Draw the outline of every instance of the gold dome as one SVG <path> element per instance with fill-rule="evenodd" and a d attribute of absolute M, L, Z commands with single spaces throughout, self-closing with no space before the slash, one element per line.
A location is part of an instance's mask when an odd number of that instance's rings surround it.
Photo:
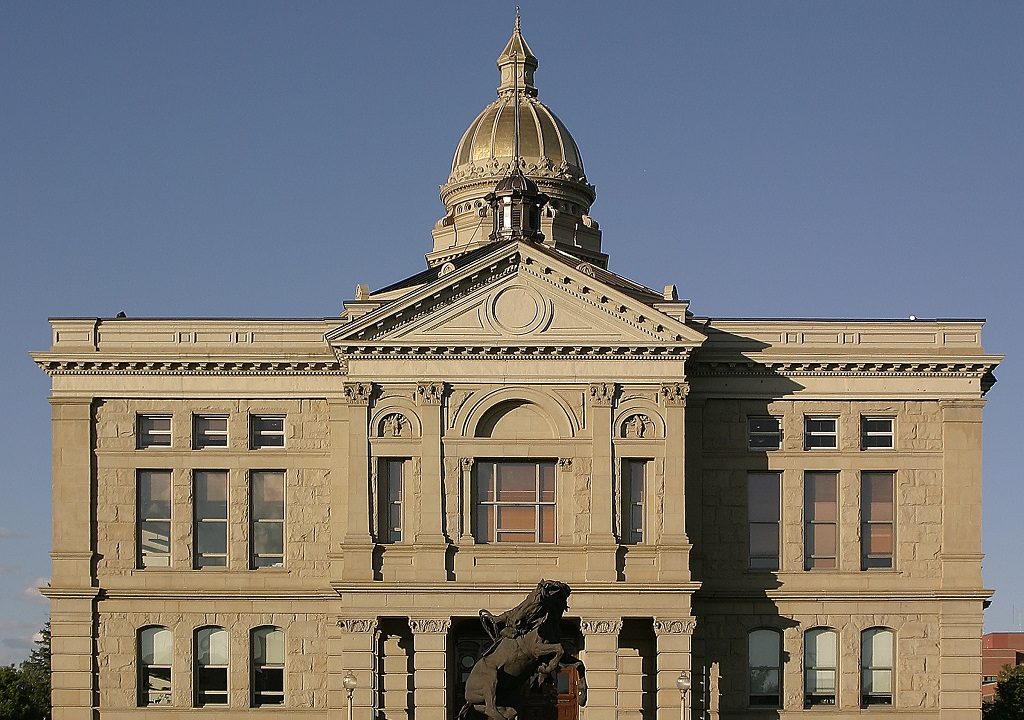
<path fill-rule="evenodd" d="M 574 140 L 565 126 L 551 110 L 535 98 L 520 94 L 520 154 L 523 161 L 522 170 L 529 176 L 554 177 L 586 182 L 582 158 Z M 465 132 L 454 154 L 450 182 L 466 179 L 475 175 L 490 175 L 501 176 L 507 173 L 514 158 L 515 95 L 503 93 L 480 113 Z"/>

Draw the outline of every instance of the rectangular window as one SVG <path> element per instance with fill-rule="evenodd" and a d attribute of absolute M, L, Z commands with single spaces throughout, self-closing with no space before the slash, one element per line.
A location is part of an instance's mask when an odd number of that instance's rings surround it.
<path fill-rule="evenodd" d="M 646 473 L 647 462 L 643 460 L 624 460 L 622 466 L 622 544 L 642 544 L 644 540 L 645 525 L 644 520 Z"/>
<path fill-rule="evenodd" d="M 837 512 L 837 498 L 838 472 L 806 472 L 805 477 L 805 569 L 837 569 L 837 543 L 838 539 Z"/>
<path fill-rule="evenodd" d="M 250 568 L 279 567 L 284 566 L 284 530 L 285 516 L 284 471 L 253 471 L 250 476 L 251 490 L 251 553 Z"/>
<path fill-rule="evenodd" d="M 403 540 L 404 496 L 404 459 L 381 459 L 379 463 L 378 478 L 379 508 L 378 515 L 379 522 L 378 538 L 381 543 L 397 543 Z"/>
<path fill-rule="evenodd" d="M 780 450 L 782 433 L 780 419 L 776 417 L 748 417 L 748 449 L 753 450 Z"/>
<path fill-rule="evenodd" d="M 805 416 L 805 449 L 811 450 L 816 449 L 837 449 L 837 417 Z"/>
<path fill-rule="evenodd" d="M 214 447 L 216 448 L 227 447 L 228 443 L 228 415 L 216 415 L 198 414 L 193 416 L 193 448 L 198 449 Z"/>
<path fill-rule="evenodd" d="M 139 470 L 137 476 L 137 497 L 138 501 L 137 514 L 137 533 L 138 563 L 141 568 L 170 567 L 171 490 L 171 470 Z"/>
<path fill-rule="evenodd" d="M 861 539 L 862 569 L 893 568 L 894 532 L 894 484 L 895 476 L 893 472 L 862 472 L 861 477 Z"/>
<path fill-rule="evenodd" d="M 228 475 L 226 471 L 195 471 L 194 479 L 195 568 L 222 566 L 228 565 L 227 547 L 228 541 Z"/>
<path fill-rule="evenodd" d="M 250 428 L 251 432 L 250 445 L 252 449 L 267 448 L 279 448 L 285 446 L 284 424 L 285 420 L 285 415 L 250 415 Z"/>
<path fill-rule="evenodd" d="M 894 419 L 890 417 L 861 417 L 861 449 L 892 449 L 894 445 Z"/>
<path fill-rule="evenodd" d="M 514 462 L 480 461 L 477 464 L 476 485 L 477 514 L 476 532 L 478 541 L 488 543 L 555 543 L 555 462 Z"/>
<path fill-rule="evenodd" d="M 171 427 L 172 419 L 170 414 L 137 414 L 137 448 L 141 449 L 171 447 Z"/>
<path fill-rule="evenodd" d="M 779 570 L 780 523 L 780 494 L 781 474 L 774 472 L 748 473 L 747 497 L 749 552 L 749 568 L 757 570 Z"/>

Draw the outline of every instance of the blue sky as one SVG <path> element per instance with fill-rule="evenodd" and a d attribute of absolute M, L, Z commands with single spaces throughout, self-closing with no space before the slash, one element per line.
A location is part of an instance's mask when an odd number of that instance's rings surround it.
<path fill-rule="evenodd" d="M 47 610 L 30 586 L 49 575 L 49 414 L 46 379 L 26 353 L 48 347 L 50 315 L 332 316 L 360 281 L 379 287 L 422 268 L 454 147 L 466 126 L 492 97 L 499 78 L 493 62 L 511 31 L 514 3 L 10 2 L 0 4 L 0 306 L 0 403 L 0 491 L 0 663 L 20 660 Z M 1024 576 L 1018 554 L 1024 454 L 1015 407 L 1022 406 L 1022 230 L 1024 226 L 1024 4 L 1017 2 L 779 2 L 523 2 L 523 31 L 539 59 L 539 95 L 563 119 L 578 142 L 599 198 L 594 208 L 614 270 L 657 288 L 674 281 L 697 314 L 716 316 L 987 317 L 986 349 L 1007 355 L 985 413 L 985 580 L 997 593 L 986 618 L 989 630 L 1024 626 Z"/>

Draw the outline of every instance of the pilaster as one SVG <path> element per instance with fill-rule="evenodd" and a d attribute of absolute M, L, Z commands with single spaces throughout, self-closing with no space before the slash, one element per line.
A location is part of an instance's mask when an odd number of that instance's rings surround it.
<path fill-rule="evenodd" d="M 659 395 L 665 408 L 666 431 L 665 446 L 665 490 L 662 533 L 660 539 L 660 580 L 665 581 L 687 581 L 690 577 L 688 554 L 689 544 L 685 526 L 685 411 L 689 385 L 684 382 L 662 384 Z"/>
<path fill-rule="evenodd" d="M 338 431 L 347 437 L 347 454 L 342 456 L 338 450 L 333 456 L 337 463 L 332 467 L 345 473 L 344 492 L 337 497 L 337 502 L 344 502 L 347 509 L 347 523 L 344 536 L 342 578 L 346 580 L 368 581 L 373 579 L 373 543 L 370 531 L 370 518 L 374 516 L 370 505 L 369 450 L 368 427 L 372 385 L 368 383 L 346 383 L 342 389 L 346 408 L 347 422 L 339 423 Z"/>
<path fill-rule="evenodd" d="M 587 540 L 587 564 L 586 577 L 587 581 L 608 582 L 616 580 L 616 544 L 613 525 L 613 454 L 612 450 L 614 402 L 617 389 L 614 383 L 601 382 L 589 384 L 589 414 L 593 437 L 593 450 L 591 520 L 590 533 Z"/>
<path fill-rule="evenodd" d="M 680 712 L 680 703 L 684 701 L 676 685 L 676 681 L 682 671 L 692 672 L 691 652 L 692 635 L 696 625 L 696 619 L 692 617 L 667 618 L 658 617 L 653 621 L 657 645 L 657 720 L 675 720 L 680 717 L 688 720 L 692 712 L 693 690 L 687 693 L 685 713 Z"/>
<path fill-rule="evenodd" d="M 941 401 L 942 421 L 943 518 L 956 518 L 943 523 L 942 550 L 942 583 L 945 588 L 977 589 L 982 587 L 981 564 L 982 411 L 984 404 L 983 400 Z"/>
<path fill-rule="evenodd" d="M 583 716 L 584 720 L 601 720 L 616 718 L 618 664 L 617 655 L 619 634 L 622 628 L 622 618 L 609 618 L 607 619 L 581 619 L 581 631 L 584 638 L 581 659 L 585 665 L 588 693 L 587 705 Z"/>
<path fill-rule="evenodd" d="M 416 572 L 418 580 L 431 580 L 442 581 L 446 579 L 445 555 L 447 544 L 443 531 L 443 513 L 442 452 L 443 419 L 442 414 L 445 386 L 442 381 L 418 382 L 415 393 L 415 401 L 419 407 L 422 425 L 421 444 L 421 481 L 418 502 L 420 510 L 414 542 L 417 547 Z"/>
<path fill-rule="evenodd" d="M 377 618 L 361 618 L 339 617 L 328 641 L 328 707 L 336 709 L 347 708 L 347 692 L 342 681 L 349 671 L 355 676 L 357 685 L 353 695 L 353 708 L 357 717 L 371 717 L 377 690 L 376 655 L 378 624 Z"/>
<path fill-rule="evenodd" d="M 447 712 L 447 635 L 452 621 L 448 618 L 436 618 L 428 619 L 412 618 L 409 622 L 414 638 L 414 704 L 417 720 L 446 720 Z"/>

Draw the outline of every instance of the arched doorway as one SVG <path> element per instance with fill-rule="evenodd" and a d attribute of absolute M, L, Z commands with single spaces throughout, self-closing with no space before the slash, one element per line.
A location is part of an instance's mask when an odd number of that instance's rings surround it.
<path fill-rule="evenodd" d="M 556 682 L 550 682 L 539 688 L 534 688 L 517 708 L 520 720 L 579 720 L 579 703 L 582 681 L 576 667 L 565 667 L 559 672 Z M 465 703 L 465 685 L 472 667 L 490 644 L 478 618 L 454 618 L 449 636 L 449 656 L 453 670 L 449 686 L 449 717 L 455 717 Z M 562 641 L 575 651 L 581 647 L 582 638 L 578 619 L 567 618 L 562 620 Z"/>

